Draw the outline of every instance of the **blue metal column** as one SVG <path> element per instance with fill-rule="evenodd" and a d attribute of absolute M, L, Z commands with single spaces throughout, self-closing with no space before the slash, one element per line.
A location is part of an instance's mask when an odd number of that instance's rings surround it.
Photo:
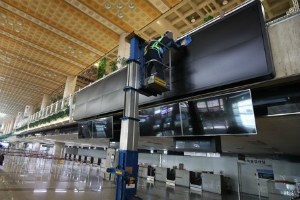
<path fill-rule="evenodd" d="M 136 196 L 137 191 L 138 167 L 138 154 L 137 147 L 138 149 L 139 129 L 138 110 L 139 98 L 139 94 L 136 88 L 139 88 L 140 66 L 140 62 L 143 58 L 143 48 L 142 48 L 144 41 L 137 36 L 136 36 L 131 39 L 131 47 L 130 58 L 127 62 L 128 66 L 127 73 L 127 78 L 126 87 L 124 88 L 125 94 L 124 106 L 124 110 L 121 127 L 121 131 L 120 144 L 118 166 L 114 171 L 117 176 L 116 200 L 122 200 L 141 199 Z"/>

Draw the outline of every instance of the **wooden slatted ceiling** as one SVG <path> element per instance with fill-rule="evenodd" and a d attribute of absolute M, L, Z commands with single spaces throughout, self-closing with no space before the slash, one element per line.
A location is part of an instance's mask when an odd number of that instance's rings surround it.
<path fill-rule="evenodd" d="M 210 15 L 217 16 L 220 11 L 227 11 L 244 2 L 244 0 L 229 0 L 227 5 L 223 5 L 223 0 L 0 0 L 0 7 L 0 113 L 8 113 L 16 115 L 18 111 L 22 111 L 27 104 L 39 104 L 42 98 L 42 94 L 61 94 L 63 90 L 67 75 L 79 75 L 84 79 L 78 82 L 76 89 L 90 83 L 84 80 L 96 80 L 95 68 L 85 71 L 85 69 L 104 56 L 108 59 L 108 63 L 116 59 L 118 47 L 119 35 L 125 32 L 137 31 L 148 39 L 158 36 L 160 33 L 153 25 L 157 20 L 161 19 L 180 33 L 184 33 L 202 24 L 204 18 Z M 292 0 L 264 0 L 264 5 L 267 12 L 267 20 L 287 11 L 292 5 Z M 191 22 L 191 17 L 195 17 L 195 22 Z"/>

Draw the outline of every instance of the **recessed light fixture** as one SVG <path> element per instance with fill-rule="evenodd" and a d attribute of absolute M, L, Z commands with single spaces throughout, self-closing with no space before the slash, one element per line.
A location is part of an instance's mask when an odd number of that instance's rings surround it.
<path fill-rule="evenodd" d="M 3 13 L 0 14 L 2 18 L 6 19 L 8 17 Z"/>
<path fill-rule="evenodd" d="M 22 23 L 20 21 L 16 21 L 16 20 L 12 18 L 8 18 L 4 13 L 0 13 L 1 18 L 0 19 L 0 25 L 4 27 L 10 28 L 18 33 L 19 33 L 22 27 Z"/>
<path fill-rule="evenodd" d="M 128 4 L 128 7 L 131 9 L 135 8 L 135 4 L 131 2 L 131 3 Z"/>
<path fill-rule="evenodd" d="M 124 6 L 123 5 L 122 3 L 118 3 L 117 6 L 118 9 L 120 9 Z"/>
<path fill-rule="evenodd" d="M 66 49 L 62 51 L 64 54 L 72 54 L 69 56 L 75 57 L 73 58 L 78 58 L 80 53 L 81 55 L 82 53 L 82 51 L 80 50 L 78 50 L 69 45 Z"/>
<path fill-rule="evenodd" d="M 5 79 L 5 77 L 0 76 L 0 81 L 4 81 Z"/>
<path fill-rule="evenodd" d="M 227 5 L 228 4 L 228 0 L 224 0 L 222 3 L 223 5 Z"/>
<path fill-rule="evenodd" d="M 191 21 L 191 23 L 194 23 L 196 21 L 194 17 L 195 16 L 192 16 Z"/>
<path fill-rule="evenodd" d="M 111 4 L 107 3 L 106 2 L 105 7 L 106 9 L 110 9 L 111 8 Z"/>
<path fill-rule="evenodd" d="M 125 17 L 124 16 L 124 14 L 122 13 L 118 13 L 118 17 L 121 18 Z"/>

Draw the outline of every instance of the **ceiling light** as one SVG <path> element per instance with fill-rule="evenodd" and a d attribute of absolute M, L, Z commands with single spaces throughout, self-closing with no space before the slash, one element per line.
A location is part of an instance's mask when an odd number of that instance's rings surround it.
<path fill-rule="evenodd" d="M 76 55 L 72 56 L 75 58 L 78 58 L 78 56 Z"/>
<path fill-rule="evenodd" d="M 67 53 L 66 49 L 65 51 L 64 49 L 63 53 Z"/>
<path fill-rule="evenodd" d="M 106 3 L 105 6 L 106 9 L 110 9 L 111 7 L 112 6 L 108 3 Z"/>
<path fill-rule="evenodd" d="M 7 114 L 2 113 L 0 113 L 0 117 L 3 117 Z"/>
<path fill-rule="evenodd" d="M 5 79 L 5 77 L 0 76 L 0 81 L 4 81 Z"/>
<path fill-rule="evenodd" d="M 22 23 L 18 21 L 17 20 L 17 25 L 22 26 Z"/>
<path fill-rule="evenodd" d="M 15 28 L 14 31 L 16 31 L 18 34 L 20 31 L 20 30 Z"/>
<path fill-rule="evenodd" d="M 11 21 L 8 21 L 8 24 L 12 26 L 15 24 Z"/>
<path fill-rule="evenodd" d="M 227 5 L 228 4 L 228 0 L 224 0 L 222 3 L 223 5 Z"/>
<path fill-rule="evenodd" d="M 194 17 L 191 18 L 191 23 L 194 23 L 196 21 Z"/>
<path fill-rule="evenodd" d="M 130 3 L 129 2 L 128 7 L 131 9 L 135 8 L 135 4 L 134 3 Z"/>
<path fill-rule="evenodd" d="M 5 23 L 1 21 L 1 23 L 0 21 L 1 26 L 6 26 L 6 24 Z"/>
<path fill-rule="evenodd" d="M 83 53 L 81 52 L 83 51 L 78 51 L 79 54 Z"/>
<path fill-rule="evenodd" d="M 118 17 L 121 18 L 125 17 L 124 16 L 124 14 L 122 13 L 118 13 Z"/>
<path fill-rule="evenodd" d="M 121 9 L 123 7 L 122 3 L 118 3 L 117 6 L 117 8 Z"/>
<path fill-rule="evenodd" d="M 8 17 L 3 13 L 0 14 L 2 18 L 6 19 Z"/>

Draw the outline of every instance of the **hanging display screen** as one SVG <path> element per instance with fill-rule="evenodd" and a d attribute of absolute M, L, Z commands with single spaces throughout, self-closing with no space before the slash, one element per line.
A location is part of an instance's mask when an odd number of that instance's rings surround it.
<path fill-rule="evenodd" d="M 93 138 L 113 138 L 113 117 L 105 117 L 107 118 L 102 118 L 94 120 L 93 121 Z"/>
<path fill-rule="evenodd" d="M 178 103 L 179 104 L 173 104 L 151 108 L 139 111 L 140 125 L 140 136 L 157 136 L 161 137 L 207 135 L 242 135 L 255 134 L 257 133 L 252 100 L 250 90 L 245 90 L 211 97 L 192 100 Z"/>
<path fill-rule="evenodd" d="M 161 106 L 147 109 L 139 111 L 140 127 L 140 135 L 143 136 L 156 136 L 163 137 L 174 136 L 178 136 L 182 135 L 180 118 L 180 114 L 179 105 L 177 104 L 171 104 L 169 105 Z"/>
<path fill-rule="evenodd" d="M 78 138 L 92 138 L 92 121 L 86 121 L 84 122 L 78 122 Z"/>
<path fill-rule="evenodd" d="M 187 116 L 190 120 L 185 121 L 184 127 L 188 127 L 188 129 L 183 127 L 183 135 L 238 135 L 245 134 L 243 135 L 253 134 L 257 133 L 252 100 L 250 90 L 246 90 L 244 91 L 236 92 L 212 97 L 199 99 L 191 101 L 180 103 L 183 114 Z M 191 128 L 193 130 L 191 133 Z"/>

